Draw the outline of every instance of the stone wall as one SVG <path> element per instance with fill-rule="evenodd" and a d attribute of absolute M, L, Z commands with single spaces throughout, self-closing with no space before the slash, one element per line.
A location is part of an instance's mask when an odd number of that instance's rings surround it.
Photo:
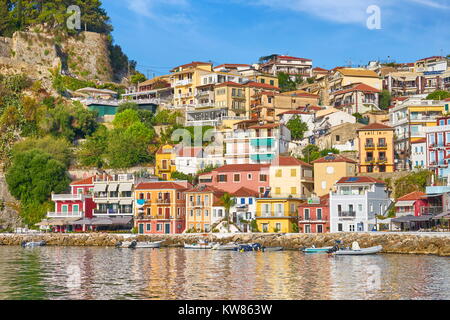
<path fill-rule="evenodd" d="M 10 38 L 0 37 L 0 57 L 3 57 L 10 58 L 11 54 L 12 46 L 12 39 Z"/>
<path fill-rule="evenodd" d="M 24 241 L 36 241 L 45 240 L 49 246 L 113 246 L 119 241 L 135 239 L 139 241 L 154 241 L 163 240 L 163 246 L 174 247 L 182 247 L 184 243 L 193 243 L 201 239 L 206 239 L 212 242 L 227 243 L 231 242 L 248 243 L 259 243 L 264 246 L 270 247 L 275 246 L 282 246 L 288 250 L 297 250 L 314 245 L 318 247 L 335 245 L 335 240 L 341 240 L 349 247 L 353 241 L 358 241 L 362 248 L 379 245 L 383 246 L 383 253 L 412 254 L 432 254 L 442 256 L 450 256 L 450 234 L 421 235 L 417 234 L 389 233 L 381 233 L 377 234 L 361 233 L 317 234 L 266 234 L 262 233 L 246 234 L 208 234 L 207 236 L 196 234 L 168 235 L 154 235 L 150 236 L 109 234 L 93 233 L 95 234 L 58 234 L 24 235 L 0 234 L 0 245 L 19 245 Z"/>

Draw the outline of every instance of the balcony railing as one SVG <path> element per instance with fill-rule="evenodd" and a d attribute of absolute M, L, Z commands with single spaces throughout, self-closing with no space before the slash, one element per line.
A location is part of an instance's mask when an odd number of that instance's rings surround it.
<path fill-rule="evenodd" d="M 433 206 L 429 207 L 422 207 L 421 210 L 422 215 L 437 215 L 443 213 L 443 207 L 441 206 Z"/>
<path fill-rule="evenodd" d="M 79 218 L 83 217 L 83 212 L 78 211 L 74 212 L 73 211 L 71 212 L 48 212 L 47 215 L 48 218 L 70 218 L 74 217 L 75 218 Z"/>
<path fill-rule="evenodd" d="M 366 143 L 365 146 L 365 148 L 375 148 L 375 145 L 372 143 Z"/>
<path fill-rule="evenodd" d="M 74 201 L 82 201 L 84 197 L 84 195 L 82 194 L 52 194 L 52 201 L 61 201 L 65 200 Z"/>
<path fill-rule="evenodd" d="M 388 147 L 386 143 L 381 143 L 376 146 L 380 149 L 384 149 Z"/>
<path fill-rule="evenodd" d="M 103 209 L 94 209 L 94 215 L 114 216 L 117 215 L 133 215 L 133 214 L 132 210 L 127 210 L 121 211 L 121 210 Z"/>
<path fill-rule="evenodd" d="M 171 203 L 171 199 L 157 199 L 157 204 L 169 204 Z"/>
<path fill-rule="evenodd" d="M 356 217 L 356 212 L 354 211 L 340 211 L 342 212 L 338 212 L 338 216 L 341 217 Z"/>

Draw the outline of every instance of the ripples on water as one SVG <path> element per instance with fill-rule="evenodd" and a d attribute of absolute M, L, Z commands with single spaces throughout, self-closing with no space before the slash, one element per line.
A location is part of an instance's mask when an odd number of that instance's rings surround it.
<path fill-rule="evenodd" d="M 244 253 L 220 251 L 202 251 L 178 249 L 143 249 L 139 250 L 103 248 L 47 247 L 38 248 L 0 247 L 0 299 L 215 299 L 219 300 L 234 299 L 250 300 L 257 299 L 292 299 L 296 300 L 313 299 L 450 299 L 450 258 L 415 255 L 385 255 L 334 257 L 323 254 L 306 255 L 297 251 Z"/>

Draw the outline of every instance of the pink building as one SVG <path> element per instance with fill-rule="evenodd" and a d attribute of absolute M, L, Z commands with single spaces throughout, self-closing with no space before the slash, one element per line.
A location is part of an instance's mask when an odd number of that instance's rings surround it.
<path fill-rule="evenodd" d="M 203 174 L 199 176 L 199 183 L 214 187 L 225 191 L 229 193 L 233 193 L 243 187 L 247 188 L 260 194 L 264 194 L 268 186 L 269 188 L 269 176 L 270 178 L 269 170 L 270 164 L 229 164 L 213 170 L 212 172 Z"/>
<path fill-rule="evenodd" d="M 94 177 L 84 179 L 70 183 L 71 190 L 70 194 L 52 194 L 52 200 L 55 204 L 55 212 L 48 212 L 47 217 L 53 222 L 56 229 L 55 231 L 61 232 L 68 231 L 82 231 L 82 225 L 74 225 L 73 223 L 83 218 L 92 218 L 93 212 L 96 206 L 93 200 L 92 195 L 94 185 L 93 181 Z"/>
<path fill-rule="evenodd" d="M 407 216 L 420 216 L 426 213 L 426 207 L 428 207 L 428 201 L 426 197 L 426 193 L 417 191 L 408 194 L 398 199 L 395 205 L 396 217 Z"/>

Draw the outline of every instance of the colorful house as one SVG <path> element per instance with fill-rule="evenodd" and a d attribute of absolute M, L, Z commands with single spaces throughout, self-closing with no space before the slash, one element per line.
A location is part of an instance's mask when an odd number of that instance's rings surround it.
<path fill-rule="evenodd" d="M 136 203 L 135 208 L 135 226 L 140 234 L 177 234 L 181 233 L 185 230 L 186 212 L 186 198 L 185 191 L 191 187 L 189 183 L 184 181 L 170 182 L 146 182 L 140 183 L 135 187 L 134 194 Z"/>
<path fill-rule="evenodd" d="M 155 158 L 155 175 L 161 179 L 165 181 L 169 181 L 173 180 L 170 175 L 177 170 L 175 161 L 176 157 L 176 150 L 175 146 L 171 145 L 163 145 L 157 150 Z"/>
<path fill-rule="evenodd" d="M 298 225 L 298 206 L 302 203 L 302 199 L 288 198 L 257 198 L 256 220 L 259 232 L 270 232 L 293 233 Z"/>
<path fill-rule="evenodd" d="M 269 170 L 270 164 L 230 164 L 215 169 L 209 173 L 206 173 L 199 176 L 199 183 L 214 187 L 218 189 L 223 190 L 226 192 L 233 193 L 242 187 L 245 187 L 260 194 L 264 194 L 269 186 Z"/>
<path fill-rule="evenodd" d="M 274 160 L 269 169 L 270 175 L 270 180 L 271 195 L 274 197 L 286 198 L 291 196 L 295 198 L 306 199 L 310 196 L 313 191 L 314 185 L 313 170 L 313 166 L 290 156 L 279 156 Z"/>
<path fill-rule="evenodd" d="M 407 216 L 411 215 L 412 216 L 421 216 L 424 211 L 423 207 L 424 208 L 428 207 L 428 202 L 426 193 L 418 191 L 415 191 L 397 199 L 395 206 L 396 217 Z"/>
<path fill-rule="evenodd" d="M 225 218 L 225 214 L 223 206 L 220 199 L 225 192 L 214 187 L 203 185 L 198 185 L 187 190 L 186 191 L 186 229 L 200 231 L 209 232 L 212 230 L 212 226 Z"/>
<path fill-rule="evenodd" d="M 247 232 L 251 231 L 251 225 L 252 221 L 256 219 L 256 200 L 259 196 L 259 193 L 244 187 L 242 187 L 232 194 L 235 203 L 231 210 L 231 218 L 232 222 L 238 226 L 242 232 Z"/>
<path fill-rule="evenodd" d="M 55 212 L 48 212 L 47 216 L 49 224 L 55 227 L 55 231 L 61 232 L 70 231 L 80 231 L 84 228 L 82 226 L 73 224 L 78 220 L 85 218 L 92 218 L 94 209 L 95 209 L 96 205 L 93 200 L 94 177 L 90 177 L 83 180 L 75 181 L 70 184 L 71 191 L 70 194 L 52 194 L 52 200 L 55 204 Z"/>
<path fill-rule="evenodd" d="M 314 166 L 314 193 L 319 197 L 329 194 L 332 189 L 337 181 L 343 177 L 350 176 L 355 176 L 357 171 L 357 162 L 341 155 L 330 154 L 312 162 Z"/>
<path fill-rule="evenodd" d="M 330 231 L 329 216 L 329 195 L 324 195 L 320 197 L 313 197 L 309 198 L 306 202 L 299 205 L 299 220 L 298 218 L 299 232 L 302 233 L 325 233 Z"/>
<path fill-rule="evenodd" d="M 394 143 L 394 128 L 380 123 L 373 123 L 357 130 L 359 141 L 359 173 L 384 172 L 394 172 L 395 168 Z"/>
<path fill-rule="evenodd" d="M 450 172 L 448 164 L 450 157 L 450 116 L 436 118 L 436 126 L 432 127 L 428 127 L 425 129 L 426 135 L 426 144 L 425 153 L 427 168 L 433 172 L 434 172 L 437 177 L 444 180 L 448 180 Z"/>

